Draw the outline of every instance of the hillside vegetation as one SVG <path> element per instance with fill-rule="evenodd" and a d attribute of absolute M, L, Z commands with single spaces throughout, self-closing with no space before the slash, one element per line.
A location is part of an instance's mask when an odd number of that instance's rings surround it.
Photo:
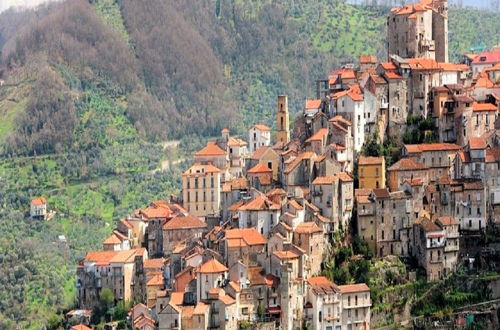
<path fill-rule="evenodd" d="M 164 171 L 157 170 L 164 159 L 181 161 L 203 144 L 206 137 L 217 135 L 225 125 L 240 134 L 254 122 L 273 123 L 276 94 L 288 93 L 292 112 L 297 113 L 306 97 L 314 97 L 314 82 L 336 66 L 353 61 L 361 54 L 372 53 L 384 58 L 386 7 L 363 7 L 348 5 L 341 1 L 272 0 L 147 0 L 68 0 L 25 12 L 7 11 L 0 15 L 0 78 L 6 81 L 0 91 L 0 251 L 0 329 L 56 327 L 67 309 L 74 307 L 75 265 L 87 250 L 98 248 L 119 217 L 156 199 L 164 199 L 178 191 L 181 169 L 187 165 L 183 162 Z M 499 14 L 453 9 L 450 13 L 450 49 L 455 56 L 480 42 L 489 47 L 498 41 Z M 56 215 L 51 221 L 40 223 L 26 219 L 30 198 L 45 195 Z M 180 148 L 162 149 L 163 141 L 181 138 Z M 68 245 L 58 243 L 58 235 L 66 235 Z"/>

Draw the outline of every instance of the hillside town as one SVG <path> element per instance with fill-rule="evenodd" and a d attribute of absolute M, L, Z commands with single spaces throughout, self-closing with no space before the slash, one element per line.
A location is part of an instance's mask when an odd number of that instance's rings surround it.
<path fill-rule="evenodd" d="M 375 55 L 360 56 L 358 64 L 348 63 L 328 73 L 316 82 L 316 94 L 305 101 L 303 111 L 292 120 L 286 95 L 278 95 L 273 128 L 259 122 L 248 129 L 248 136 L 232 136 L 230 128 L 223 129 L 218 137 L 193 155 L 192 165 L 183 171 L 181 193 L 167 201 L 156 201 L 123 217 L 98 251 L 88 251 L 76 270 L 78 309 L 67 314 L 73 329 L 90 329 L 93 310 L 101 304 L 103 290 L 111 291 L 114 305 L 122 302 L 131 304 L 127 319 L 132 329 L 238 329 L 258 326 L 262 329 L 370 329 L 372 324 L 372 296 L 368 282 L 337 284 L 325 271 L 325 263 L 336 254 L 338 247 L 349 247 L 356 235 L 372 250 L 374 260 L 394 256 L 404 261 L 415 260 L 429 283 L 445 279 L 485 247 L 480 237 L 500 228 L 500 46 L 478 54 L 464 54 L 461 63 L 450 63 L 448 57 L 448 3 L 444 0 L 423 0 L 418 3 L 393 8 L 387 18 L 387 59 L 381 62 Z M 31 213 L 32 218 L 47 218 L 47 201 L 42 197 L 32 200 Z M 394 153 L 381 152 L 372 146 L 399 146 Z"/>

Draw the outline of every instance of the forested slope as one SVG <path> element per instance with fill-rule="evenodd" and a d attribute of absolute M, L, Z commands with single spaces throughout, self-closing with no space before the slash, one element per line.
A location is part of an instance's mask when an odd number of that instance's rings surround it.
<path fill-rule="evenodd" d="M 0 89 L 0 248 L 0 278 L 0 328 L 10 329 L 16 324 L 25 327 L 39 328 L 46 324 L 57 325 L 63 311 L 74 304 L 74 266 L 87 250 L 98 248 L 118 218 L 154 199 L 165 198 L 178 190 L 181 164 L 166 171 L 156 171 L 163 159 L 180 160 L 199 146 L 203 137 L 219 134 L 221 128 L 229 126 L 239 134 L 256 121 L 272 124 L 276 95 L 283 92 L 289 95 L 292 111 L 299 111 L 306 97 L 313 97 L 314 81 L 336 66 L 356 59 L 360 54 L 373 53 L 384 59 L 385 16 L 389 8 L 351 6 L 340 1 L 272 0 L 247 1 L 239 0 L 88 0 L 68 0 L 32 11 L 18 12 L 8 11 L 0 15 L 0 78 L 6 81 Z M 480 42 L 487 46 L 498 42 L 499 14 L 474 11 L 450 10 L 450 47 L 453 56 Z M 30 198 L 42 195 L 48 198 L 50 208 L 58 212 L 51 222 L 33 223 L 25 218 Z M 181 137 L 182 150 L 161 148 L 160 142 Z M 61 233 L 68 238 L 68 246 L 62 246 L 56 242 Z"/>

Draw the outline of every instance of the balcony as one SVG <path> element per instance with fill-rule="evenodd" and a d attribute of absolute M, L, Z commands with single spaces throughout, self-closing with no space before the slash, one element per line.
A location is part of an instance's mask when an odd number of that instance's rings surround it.
<path fill-rule="evenodd" d="M 370 209 L 359 209 L 358 211 L 358 215 L 365 216 L 370 215 L 374 215 L 375 213 L 373 209 L 369 208 Z"/>

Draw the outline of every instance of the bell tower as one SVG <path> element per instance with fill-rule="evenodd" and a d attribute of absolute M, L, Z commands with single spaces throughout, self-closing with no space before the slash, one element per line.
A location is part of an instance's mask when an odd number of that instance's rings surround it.
<path fill-rule="evenodd" d="M 287 95 L 278 95 L 277 122 L 277 141 L 286 144 L 290 141 L 289 121 L 288 104 Z"/>

